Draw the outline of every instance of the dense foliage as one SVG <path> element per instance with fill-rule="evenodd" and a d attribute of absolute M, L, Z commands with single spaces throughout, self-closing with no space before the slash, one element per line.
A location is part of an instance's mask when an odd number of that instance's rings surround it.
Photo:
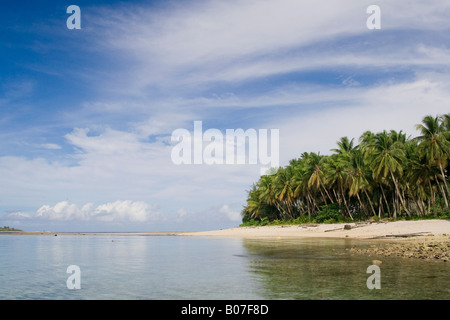
<path fill-rule="evenodd" d="M 247 202 L 242 212 L 243 224 L 257 222 L 265 224 L 276 221 L 319 222 L 348 221 L 371 218 L 406 218 L 447 216 L 449 211 L 449 182 L 448 178 L 450 153 L 450 114 L 439 116 L 426 116 L 416 127 L 420 135 L 408 138 L 405 133 L 392 130 L 375 133 L 368 131 L 363 133 L 356 146 L 354 139 L 343 137 L 337 142 L 337 148 L 332 150 L 332 155 L 321 155 L 317 153 L 303 153 L 300 158 L 291 160 L 288 165 L 261 177 L 248 192 Z"/>

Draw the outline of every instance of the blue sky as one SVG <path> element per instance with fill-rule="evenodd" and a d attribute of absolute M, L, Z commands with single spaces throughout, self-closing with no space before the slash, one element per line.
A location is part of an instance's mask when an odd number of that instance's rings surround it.
<path fill-rule="evenodd" d="M 0 5 L 0 120 L 0 225 L 9 225 L 27 230 L 95 231 L 203 230 L 238 226 L 247 190 L 259 177 L 259 167 L 254 165 L 174 165 L 171 160 L 171 133 L 178 128 L 193 130 L 193 121 L 202 120 L 205 128 L 230 129 L 280 129 L 280 165 L 308 150 L 328 154 L 341 136 L 358 137 L 366 130 L 401 129 L 414 136 L 414 126 L 427 114 L 449 113 L 450 4 L 440 1 L 415 2 L 399 0 L 392 3 L 378 1 L 246 0 L 208 1 L 167 1 L 3 1 Z M 368 30 L 366 8 L 374 3 L 381 7 L 381 30 Z M 81 8 L 81 30 L 68 30 L 66 8 L 73 3 Z"/>

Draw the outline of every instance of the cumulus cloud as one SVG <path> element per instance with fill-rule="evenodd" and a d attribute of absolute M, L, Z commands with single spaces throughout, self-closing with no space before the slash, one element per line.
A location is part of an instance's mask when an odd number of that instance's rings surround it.
<path fill-rule="evenodd" d="M 126 220 L 134 222 L 144 222 L 150 219 L 151 216 L 155 214 L 154 210 L 155 208 L 150 206 L 144 202 L 135 202 L 127 200 L 128 201 L 116 201 L 112 203 L 104 204 L 97 207 L 92 213 L 93 217 L 99 220 L 104 221 L 124 221 Z"/>
<path fill-rule="evenodd" d="M 70 221 L 68 220 L 91 221 L 114 222 L 122 222 L 126 221 L 133 222 L 146 222 L 157 214 L 156 207 L 148 205 L 146 202 L 126 200 L 124 201 L 117 201 L 100 205 L 96 207 L 91 203 L 84 204 L 81 208 L 75 204 L 71 204 L 66 201 L 60 202 L 53 206 L 44 205 L 39 208 L 34 215 L 35 218 L 39 218 L 49 220 Z"/>

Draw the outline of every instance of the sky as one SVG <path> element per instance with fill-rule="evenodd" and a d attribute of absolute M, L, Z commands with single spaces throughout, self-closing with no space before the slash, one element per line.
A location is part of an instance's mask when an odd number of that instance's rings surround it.
<path fill-rule="evenodd" d="M 438 0 L 423 1 L 309 0 L 190 0 L 146 1 L 62 0 L 28 1 L 1 1 L 0 60 L 0 224 L 31 231 L 139 232 L 148 231 L 191 231 L 228 228 L 240 225 L 248 189 L 260 178 L 261 166 L 248 161 L 243 164 L 174 163 L 172 154 L 176 143 L 171 137 L 178 128 L 191 134 L 195 145 L 194 122 L 201 121 L 203 133 L 210 129 L 225 135 L 227 129 L 279 130 L 279 165 L 284 166 L 304 152 L 330 154 L 340 137 L 359 138 L 364 131 L 401 130 L 412 136 L 417 134 L 415 127 L 426 115 L 438 115 L 450 112 L 450 2 Z M 74 16 L 66 10 L 71 4 L 80 7 L 80 29 L 68 29 L 67 20 Z M 373 12 L 366 10 L 371 4 L 380 7 L 379 29 L 367 28 Z"/>

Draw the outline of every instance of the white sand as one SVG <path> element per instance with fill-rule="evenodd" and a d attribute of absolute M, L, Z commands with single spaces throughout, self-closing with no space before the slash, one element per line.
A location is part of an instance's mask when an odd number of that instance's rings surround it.
<path fill-rule="evenodd" d="M 181 233 L 178 235 L 201 236 L 238 237 L 250 238 L 269 237 L 279 238 L 277 237 L 314 237 L 337 238 L 346 238 L 365 239 L 390 236 L 411 235 L 415 234 L 422 235 L 437 235 L 450 234 L 450 220 L 420 220 L 418 221 L 404 221 L 388 222 L 366 223 L 353 223 L 331 224 L 309 225 L 275 226 L 249 227 L 238 227 L 229 229 L 210 231 L 186 233 Z M 350 225 L 352 229 L 348 230 L 343 229 L 345 225 Z"/>

